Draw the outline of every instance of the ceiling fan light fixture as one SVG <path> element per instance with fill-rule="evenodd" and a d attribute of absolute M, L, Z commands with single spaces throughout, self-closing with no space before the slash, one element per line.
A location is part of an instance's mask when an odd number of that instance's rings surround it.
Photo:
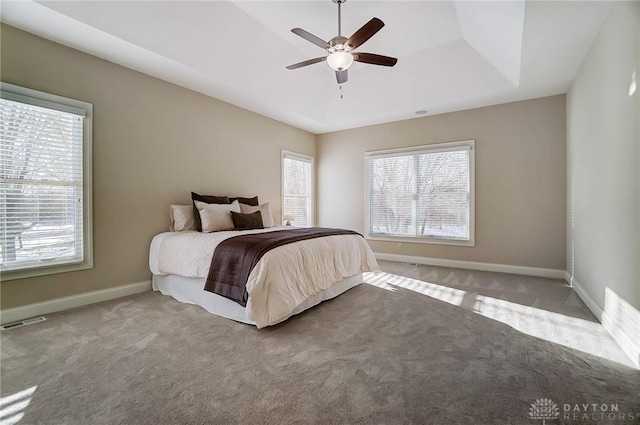
<path fill-rule="evenodd" d="M 354 62 L 354 58 L 352 54 L 348 52 L 342 51 L 335 51 L 330 54 L 326 59 L 327 63 L 333 70 L 338 71 L 343 71 L 348 69 Z"/>

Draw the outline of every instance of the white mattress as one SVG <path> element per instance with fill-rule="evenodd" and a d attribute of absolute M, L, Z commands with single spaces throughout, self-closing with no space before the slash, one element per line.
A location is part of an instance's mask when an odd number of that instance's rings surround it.
<path fill-rule="evenodd" d="M 173 275 L 153 275 L 152 282 L 153 290 L 158 291 L 165 295 L 169 295 L 180 302 L 199 305 L 210 313 L 247 324 L 256 325 L 256 322 L 247 317 L 246 309 L 235 302 L 219 295 L 203 290 L 207 278 L 189 278 Z M 359 274 L 336 283 L 329 288 L 307 299 L 299 305 L 288 315 L 272 324 L 279 323 L 326 300 L 336 297 L 363 282 L 363 275 Z"/>
<path fill-rule="evenodd" d="M 364 238 L 356 234 L 347 234 L 310 239 L 280 246 L 267 252 L 258 262 L 249 276 L 246 286 L 248 297 L 246 308 L 239 307 L 244 311 L 237 311 L 223 306 L 223 316 L 255 325 L 259 328 L 277 323 L 325 299 L 332 298 L 353 286 L 351 281 L 333 290 L 334 285 L 354 276 L 360 276 L 364 272 L 374 272 L 380 270 L 374 255 Z M 204 281 L 208 274 L 215 247 L 225 239 L 243 234 L 277 231 L 285 229 L 281 227 L 261 230 L 236 231 L 208 233 L 192 232 L 168 232 L 157 235 L 151 242 L 149 264 L 158 289 L 182 301 L 195 303 L 216 314 L 219 295 L 214 300 L 208 296 L 186 294 L 187 289 L 174 288 L 172 283 L 188 281 L 181 279 L 171 279 L 172 289 L 162 286 L 160 277 L 169 275 L 196 280 L 200 286 L 198 290 L 204 292 Z"/>

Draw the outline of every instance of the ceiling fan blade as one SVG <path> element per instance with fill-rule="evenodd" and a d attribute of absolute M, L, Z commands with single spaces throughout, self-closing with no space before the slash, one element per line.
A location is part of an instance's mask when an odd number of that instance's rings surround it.
<path fill-rule="evenodd" d="M 379 19 L 374 17 L 353 34 L 347 41 L 345 44 L 350 46 L 352 50 L 355 49 L 364 43 L 380 30 L 385 24 Z"/>
<path fill-rule="evenodd" d="M 293 28 L 291 32 L 312 43 L 324 49 L 327 49 L 331 47 L 327 42 L 312 34 L 300 28 Z"/>
<path fill-rule="evenodd" d="M 393 67 L 397 62 L 397 58 L 374 54 L 368 53 L 353 53 L 354 60 L 362 63 Z"/>
<path fill-rule="evenodd" d="M 344 70 L 340 71 L 335 71 L 337 82 L 338 84 L 342 84 L 347 82 L 348 78 L 348 70 Z"/>
<path fill-rule="evenodd" d="M 317 58 L 316 58 L 297 63 L 286 67 L 287 69 L 291 70 L 299 68 L 317 63 L 322 62 L 326 60 L 326 57 L 319 57 Z"/>

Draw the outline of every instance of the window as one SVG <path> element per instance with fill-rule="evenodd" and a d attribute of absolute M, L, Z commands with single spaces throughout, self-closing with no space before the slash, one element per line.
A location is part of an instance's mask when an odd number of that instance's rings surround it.
<path fill-rule="evenodd" d="M 314 222 L 313 211 L 313 190 L 314 186 L 313 177 L 314 164 L 313 158 L 303 155 L 286 151 L 282 151 L 282 172 L 283 214 L 292 214 L 291 225 L 299 227 L 312 227 Z"/>
<path fill-rule="evenodd" d="M 369 239 L 391 239 L 404 240 L 411 237 L 411 241 L 465 245 L 474 245 L 474 141 L 464 141 L 365 153 L 367 180 L 366 232 Z"/>
<path fill-rule="evenodd" d="M 92 267 L 91 216 L 91 127 L 92 108 L 90 104 L 0 82 L 0 271 L 4 280 L 83 269 Z"/>

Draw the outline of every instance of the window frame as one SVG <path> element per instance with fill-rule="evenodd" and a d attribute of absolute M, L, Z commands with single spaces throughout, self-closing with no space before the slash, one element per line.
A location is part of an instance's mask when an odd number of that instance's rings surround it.
<path fill-rule="evenodd" d="M 92 191 L 93 187 L 92 180 L 92 136 L 93 104 L 3 82 L 0 82 L 0 98 L 40 107 L 62 111 L 84 116 L 83 122 L 82 161 L 83 195 L 83 224 L 82 228 L 83 248 L 83 259 L 79 261 L 69 261 L 14 270 L 1 271 L 1 281 L 13 280 L 83 270 L 93 268 L 93 196 Z"/>
<path fill-rule="evenodd" d="M 310 227 L 315 226 L 315 161 L 314 157 L 283 149 L 281 152 L 281 167 L 280 171 L 281 189 L 281 210 L 280 222 L 283 226 L 286 221 L 282 218 L 286 212 L 284 209 L 285 207 L 285 195 L 284 172 L 284 162 L 286 158 L 297 159 L 297 160 L 307 162 L 311 164 L 311 176 L 310 189 L 311 191 L 309 205 Z"/>
<path fill-rule="evenodd" d="M 365 216 L 365 236 L 366 240 L 396 242 L 437 244 L 442 245 L 467 246 L 475 246 L 475 140 L 462 140 L 458 141 L 429 144 L 365 152 L 364 156 Z M 469 240 L 426 237 L 420 236 L 408 236 L 371 234 L 371 196 L 369 176 L 369 160 L 373 158 L 380 158 L 453 151 L 461 147 L 468 148 L 469 154 Z"/>

